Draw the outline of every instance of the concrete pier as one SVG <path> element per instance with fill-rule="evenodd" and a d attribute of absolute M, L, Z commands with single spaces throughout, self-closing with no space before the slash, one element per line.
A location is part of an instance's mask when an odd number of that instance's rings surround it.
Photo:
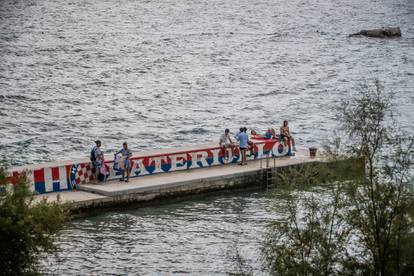
<path fill-rule="evenodd" d="M 131 178 L 129 183 L 122 182 L 114 180 L 99 184 L 84 184 L 78 185 L 78 190 L 57 192 L 38 195 L 35 196 L 36 200 L 40 200 L 45 197 L 50 201 L 56 201 L 59 194 L 61 204 L 70 203 L 71 209 L 78 210 L 122 204 L 133 202 L 146 202 L 157 199 L 193 194 L 198 194 L 211 191 L 235 188 L 260 186 L 265 185 L 266 159 L 249 161 L 247 166 L 240 166 L 236 164 L 232 164 L 224 166 L 217 166 L 158 174 L 135 178 Z M 295 156 L 276 158 L 276 167 L 278 168 L 322 161 L 317 158 L 310 158 L 307 150 L 299 150 Z M 270 164 L 273 168 L 273 159 L 271 159 Z"/>
<path fill-rule="evenodd" d="M 221 166 L 234 164 L 238 162 L 241 157 L 239 148 L 237 145 L 227 148 L 225 151 L 215 143 L 191 146 L 145 152 L 136 152 L 130 157 L 131 173 L 131 178 L 138 178 L 151 175 L 169 173 L 176 171 L 184 171 L 215 166 Z M 29 181 L 29 188 L 36 194 L 44 194 L 52 192 L 60 192 L 74 189 L 77 186 L 93 182 L 95 177 L 95 169 L 90 160 L 85 159 L 62 162 L 56 162 L 24 166 L 11 168 L 8 172 L 7 179 L 9 183 L 16 184 L 20 175 L 24 173 Z M 270 157 L 277 157 L 292 156 L 291 142 L 282 143 L 277 139 L 264 139 L 263 137 L 255 136 L 251 138 L 252 144 L 247 153 L 247 160 L 256 160 Z M 103 161 L 101 173 L 106 175 L 106 180 L 115 180 L 120 179 L 122 173 L 119 166 L 119 161 L 110 153 L 106 153 L 107 158 Z"/>

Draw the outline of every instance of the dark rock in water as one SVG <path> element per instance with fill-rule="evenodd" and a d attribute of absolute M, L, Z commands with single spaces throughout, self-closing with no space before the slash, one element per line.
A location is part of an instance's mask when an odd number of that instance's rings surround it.
<path fill-rule="evenodd" d="M 401 31 L 399 27 L 394 27 L 396 28 L 386 28 L 367 30 L 361 30 L 360 32 L 349 35 L 350 37 L 355 36 L 363 35 L 363 36 L 380 38 L 393 37 L 401 37 Z"/>

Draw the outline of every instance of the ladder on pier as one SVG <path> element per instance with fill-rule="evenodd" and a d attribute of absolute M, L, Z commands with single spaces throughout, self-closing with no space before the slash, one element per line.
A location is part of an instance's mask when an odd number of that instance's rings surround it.
<path fill-rule="evenodd" d="M 277 180 L 277 172 L 276 161 L 276 157 L 272 155 L 273 156 L 267 156 L 264 160 L 264 165 L 263 163 L 263 159 L 261 159 L 260 166 L 262 169 L 264 166 L 264 178 L 266 185 L 266 190 L 268 191 L 274 188 L 275 188 Z"/>

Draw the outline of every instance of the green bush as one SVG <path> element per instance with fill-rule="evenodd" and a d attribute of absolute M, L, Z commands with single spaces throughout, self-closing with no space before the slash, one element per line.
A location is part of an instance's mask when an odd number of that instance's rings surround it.
<path fill-rule="evenodd" d="M 68 218 L 68 211 L 57 202 L 53 203 L 49 203 L 45 199 L 35 202 L 28 185 L 27 177 L 23 173 L 18 179 L 17 184 L 13 186 L 7 183 L 4 168 L 0 168 L 0 200 L 0 275 L 27 275 L 36 274 L 39 268 L 39 259 L 42 253 L 49 253 L 56 250 L 55 242 L 59 234 Z"/>
<path fill-rule="evenodd" d="M 262 253 L 265 269 L 272 275 L 414 275 L 414 174 L 414 137 L 401 131 L 394 119 L 392 107 L 392 96 L 384 93 L 381 84 L 377 80 L 373 85 L 363 84 L 360 89 L 340 105 L 337 119 L 340 124 L 341 135 L 333 140 L 325 151 L 334 161 L 349 157 L 365 161 L 363 178 L 359 177 L 346 181 L 339 180 L 323 172 L 322 167 L 293 168 L 288 174 L 279 176 L 280 187 L 289 186 L 301 191 L 298 196 L 287 197 L 285 220 L 273 222 L 269 227 L 263 244 Z M 304 189 L 322 182 L 331 182 L 332 186 L 322 198 L 317 191 L 305 193 Z M 342 171 L 349 172 L 349 168 L 343 167 Z M 341 166 L 345 164 L 336 163 Z"/>

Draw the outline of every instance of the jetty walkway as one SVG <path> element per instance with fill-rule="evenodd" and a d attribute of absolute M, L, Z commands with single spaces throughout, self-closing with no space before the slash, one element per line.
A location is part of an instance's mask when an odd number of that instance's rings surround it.
<path fill-rule="evenodd" d="M 76 190 L 61 191 L 35 195 L 35 201 L 45 198 L 49 201 L 56 201 L 59 196 L 61 204 L 70 203 L 70 208 L 75 210 L 116 205 L 133 202 L 146 202 L 158 199 L 176 197 L 193 194 L 197 194 L 225 189 L 260 186 L 266 185 L 266 172 L 270 169 L 266 167 L 266 159 L 248 161 L 248 165 L 244 166 L 240 166 L 236 164 L 228 164 L 224 166 L 215 166 L 186 170 L 175 171 L 132 178 L 128 183 L 112 180 L 98 184 L 82 184 L 78 185 Z M 308 150 L 300 149 L 293 156 L 277 157 L 275 163 L 275 168 L 285 167 L 321 161 L 319 158 L 310 158 Z M 274 168 L 273 158 L 269 159 L 269 167 Z"/>

